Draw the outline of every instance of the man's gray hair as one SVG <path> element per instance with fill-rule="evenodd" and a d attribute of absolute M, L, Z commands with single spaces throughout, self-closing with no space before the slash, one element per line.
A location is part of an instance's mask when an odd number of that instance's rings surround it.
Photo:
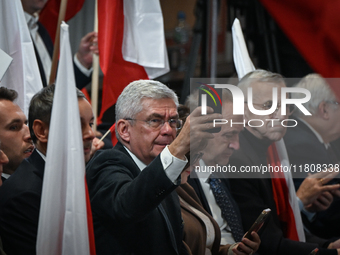
<path fill-rule="evenodd" d="M 178 104 L 178 98 L 174 91 L 169 88 L 165 85 L 158 81 L 148 80 L 138 80 L 132 82 L 123 90 L 121 94 L 118 98 L 116 105 L 116 123 L 119 119 L 130 118 L 135 118 L 135 115 L 143 110 L 143 105 L 141 101 L 145 98 L 152 99 L 156 99 L 169 98 L 173 100 L 177 108 Z"/>
<path fill-rule="evenodd" d="M 247 74 L 242 78 L 238 84 L 238 86 L 242 91 L 246 99 L 247 97 L 248 87 L 252 87 L 250 86 L 255 82 L 267 82 L 279 84 L 279 83 L 283 83 L 285 84 L 284 78 L 280 74 L 276 73 L 272 73 L 272 72 L 260 69 L 257 69 Z"/>
<path fill-rule="evenodd" d="M 317 113 L 319 106 L 321 102 L 336 102 L 336 97 L 334 93 L 329 86 L 327 82 L 323 77 L 316 73 L 312 73 L 307 75 L 300 80 L 294 87 L 307 89 L 311 94 L 311 99 L 307 102 L 303 104 L 306 109 L 313 115 Z M 305 97 L 305 95 L 301 93 L 292 93 L 292 98 L 297 99 Z M 293 115 L 301 118 L 306 116 L 298 109 L 296 109 Z M 338 106 L 332 103 L 332 107 L 337 108 Z"/>

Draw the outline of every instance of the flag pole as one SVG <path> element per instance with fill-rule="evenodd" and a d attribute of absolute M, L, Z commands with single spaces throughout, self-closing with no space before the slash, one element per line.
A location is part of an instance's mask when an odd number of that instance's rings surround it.
<path fill-rule="evenodd" d="M 95 54 L 93 54 L 93 71 L 92 75 L 91 92 L 91 100 L 92 108 L 94 116 L 94 121 L 93 130 L 96 131 L 97 129 L 97 122 L 98 102 L 98 98 L 99 78 L 99 55 Z M 96 0 L 95 3 L 94 27 L 94 31 L 98 33 L 98 1 Z"/>
<path fill-rule="evenodd" d="M 55 39 L 54 49 L 53 54 L 51 71 L 50 75 L 49 84 L 51 84 L 55 82 L 56 75 L 58 62 L 59 57 L 60 39 L 60 26 L 62 22 L 65 18 L 66 11 L 67 5 L 67 0 L 61 0 L 58 19 L 57 28 Z"/>

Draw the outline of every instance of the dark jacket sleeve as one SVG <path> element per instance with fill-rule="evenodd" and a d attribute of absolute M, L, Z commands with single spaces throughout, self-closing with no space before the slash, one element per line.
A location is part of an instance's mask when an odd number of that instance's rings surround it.
<path fill-rule="evenodd" d="M 141 172 L 136 166 L 131 158 L 127 155 L 117 150 L 106 150 L 87 165 L 87 172 L 86 176 L 90 194 L 92 207 L 95 208 L 97 213 L 108 222 L 114 222 L 122 227 L 126 224 L 131 224 L 142 220 L 147 216 L 149 212 L 155 209 L 162 201 L 166 197 L 177 187 L 169 179 L 164 171 L 160 171 L 163 167 L 159 156 L 154 160 Z M 109 155 L 113 153 L 117 154 L 112 157 Z"/>

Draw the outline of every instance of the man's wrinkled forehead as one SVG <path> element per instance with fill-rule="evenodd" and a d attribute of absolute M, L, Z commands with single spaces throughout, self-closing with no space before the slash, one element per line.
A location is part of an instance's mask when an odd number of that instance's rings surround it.
<path fill-rule="evenodd" d="M 164 115 L 164 113 L 168 113 L 173 117 L 178 117 L 177 107 L 173 99 L 169 98 L 162 98 L 158 99 L 148 98 L 143 98 L 141 101 L 142 108 L 140 112 L 137 114 L 141 113 L 146 114 L 150 116 L 153 115 L 153 116 Z"/>

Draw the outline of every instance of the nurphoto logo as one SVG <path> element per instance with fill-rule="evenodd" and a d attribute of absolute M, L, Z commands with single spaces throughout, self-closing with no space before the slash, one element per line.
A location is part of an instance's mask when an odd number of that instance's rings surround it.
<path fill-rule="evenodd" d="M 281 114 L 286 116 L 287 112 L 286 111 L 287 105 L 294 105 L 305 115 L 313 115 L 301 104 L 308 102 L 311 98 L 311 94 L 308 90 L 303 88 L 289 87 L 281 87 Z M 241 89 L 234 85 L 226 84 L 205 84 L 201 83 L 203 84 L 199 89 L 204 91 L 212 98 L 216 105 L 217 105 L 216 101 L 212 93 L 201 87 L 205 86 L 215 93 L 216 96 L 219 100 L 222 107 L 222 103 L 220 95 L 217 93 L 216 89 L 227 89 L 231 92 L 233 99 L 233 115 L 244 115 L 244 104 L 245 102 L 243 93 Z M 252 89 L 250 86 L 248 89 L 248 95 L 247 102 L 249 110 L 254 114 L 259 115 L 269 115 L 275 112 L 278 106 L 278 102 L 277 89 L 276 87 L 273 88 L 272 93 L 273 96 L 272 101 L 273 102 L 271 108 L 267 110 L 258 110 L 254 108 L 253 101 Z M 207 99 L 207 94 L 202 94 L 200 99 L 202 108 L 201 113 L 202 115 L 206 115 Z M 305 94 L 305 98 L 294 99 L 288 98 L 287 95 L 289 93 L 301 93 Z"/>

